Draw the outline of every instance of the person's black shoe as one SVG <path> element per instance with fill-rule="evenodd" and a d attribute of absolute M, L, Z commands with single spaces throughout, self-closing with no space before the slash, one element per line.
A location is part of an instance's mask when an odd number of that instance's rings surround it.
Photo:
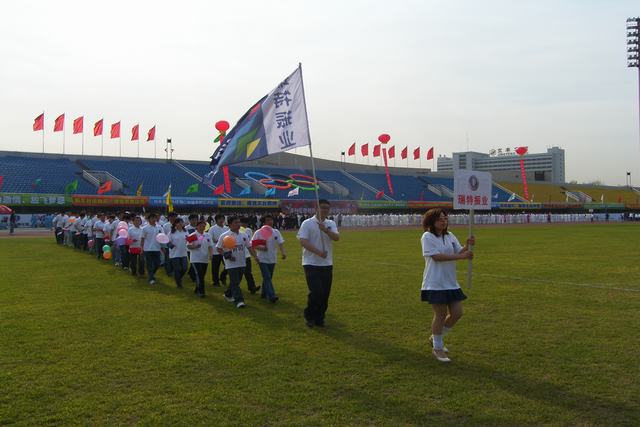
<path fill-rule="evenodd" d="M 325 327 L 325 323 L 324 320 L 320 320 L 322 321 L 317 321 L 315 322 L 315 326 L 321 327 Z"/>
<path fill-rule="evenodd" d="M 271 303 L 275 303 L 280 299 L 277 297 L 273 297 L 275 298 L 271 298 L 270 301 Z"/>
<path fill-rule="evenodd" d="M 305 317 L 304 317 L 306 325 L 310 328 L 313 328 L 314 326 L 314 322 L 311 320 Z"/>

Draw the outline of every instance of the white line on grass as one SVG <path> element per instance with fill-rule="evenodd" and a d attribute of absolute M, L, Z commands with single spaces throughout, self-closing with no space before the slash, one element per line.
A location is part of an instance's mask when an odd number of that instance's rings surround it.
<path fill-rule="evenodd" d="M 555 285 L 564 285 L 599 289 L 629 292 L 640 293 L 640 289 L 618 287 L 613 284 L 603 283 L 604 284 L 584 283 L 578 283 L 534 278 L 492 274 L 490 273 L 474 272 L 474 275 L 477 275 L 512 280 L 545 283 Z M 415 265 L 411 265 L 395 263 L 389 263 L 376 261 L 375 264 L 400 267 L 415 268 Z M 340 257 L 343 259 L 359 262 L 365 261 L 365 259 L 351 258 Z M 631 283 L 627 285 L 635 286 L 635 283 Z"/>

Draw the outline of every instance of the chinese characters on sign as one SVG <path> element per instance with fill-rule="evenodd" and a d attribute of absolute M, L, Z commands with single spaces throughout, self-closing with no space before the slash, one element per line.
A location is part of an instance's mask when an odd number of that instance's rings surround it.
<path fill-rule="evenodd" d="M 454 209 L 471 210 L 469 209 L 480 210 L 489 210 L 492 208 L 491 203 L 492 180 L 490 172 L 481 172 L 465 170 L 459 170 L 454 172 Z"/>
<path fill-rule="evenodd" d="M 282 129 L 282 131 L 278 137 L 280 142 L 280 150 L 288 150 L 296 146 L 296 143 L 294 139 L 294 132 L 289 129 L 293 124 L 292 113 L 288 108 L 293 100 L 288 96 L 292 95 L 288 89 L 289 83 L 289 78 L 287 78 L 279 85 L 273 97 L 274 106 L 276 110 L 275 115 L 275 123 L 277 129 Z"/>

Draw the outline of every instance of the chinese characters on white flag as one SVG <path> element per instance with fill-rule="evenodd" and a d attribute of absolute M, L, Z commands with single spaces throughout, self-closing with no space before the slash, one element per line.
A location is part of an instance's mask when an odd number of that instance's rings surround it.
<path fill-rule="evenodd" d="M 454 173 L 454 197 L 453 199 L 454 209 L 467 210 L 473 209 L 476 210 L 491 210 L 491 202 L 492 180 L 491 173 L 466 170 L 456 170 Z"/>

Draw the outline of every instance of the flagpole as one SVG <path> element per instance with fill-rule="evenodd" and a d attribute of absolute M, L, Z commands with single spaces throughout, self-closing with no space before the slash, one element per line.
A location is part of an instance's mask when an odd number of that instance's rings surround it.
<path fill-rule="evenodd" d="M 120 133 L 119 140 L 119 154 L 121 158 L 122 156 L 122 150 L 121 139 L 121 135 Z"/>
<path fill-rule="evenodd" d="M 44 128 L 44 117 L 45 111 L 43 110 L 42 116 L 43 120 L 42 131 L 42 149 L 43 155 L 45 152 L 45 145 Z"/>
<path fill-rule="evenodd" d="M 81 150 L 82 156 L 84 156 L 84 123 L 83 124 L 82 140 L 81 147 L 82 147 Z M 83 121 L 84 122 L 84 118 Z"/>
<path fill-rule="evenodd" d="M 319 218 L 320 217 L 319 194 L 317 180 L 316 175 L 315 164 L 313 155 L 312 150 L 311 135 L 310 131 L 309 124 L 304 86 L 302 69 L 302 65 L 300 61 L 299 65 L 301 84 L 303 98 L 303 102 L 307 127 L 307 131 L 309 142 L 309 149 L 311 161 L 313 178 L 314 178 L 314 183 L 316 199 L 317 206 L 316 212 Z M 324 239 L 323 242 L 324 245 Z"/>
<path fill-rule="evenodd" d="M 157 127 L 154 133 L 154 159 L 158 158 L 157 157 L 157 137 L 155 133 L 157 132 Z"/>
<path fill-rule="evenodd" d="M 101 134 L 101 156 L 104 156 L 103 152 L 104 144 L 104 135 L 102 131 Z"/>
<path fill-rule="evenodd" d="M 65 137 L 66 131 L 64 123 L 64 119 L 63 121 L 63 130 L 62 128 L 63 134 L 63 142 L 62 153 L 64 156 L 65 152 Z M 66 120 L 66 117 L 65 118 Z"/>

